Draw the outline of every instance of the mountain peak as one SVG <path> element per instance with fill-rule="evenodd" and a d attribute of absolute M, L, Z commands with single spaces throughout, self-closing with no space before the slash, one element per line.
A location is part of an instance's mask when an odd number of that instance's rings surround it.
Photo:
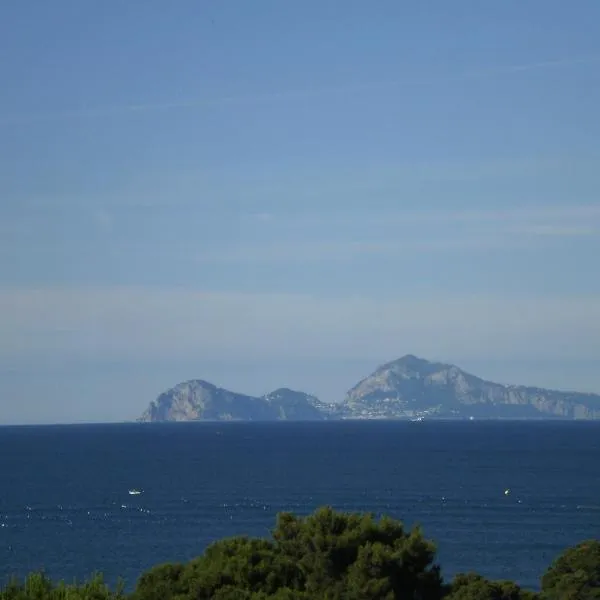
<path fill-rule="evenodd" d="M 384 364 L 377 369 L 376 373 L 381 373 L 388 372 L 407 375 L 412 374 L 428 375 L 439 370 L 448 368 L 451 366 L 442 363 L 434 362 L 421 358 L 411 354 L 407 354 L 395 360 Z"/>
<path fill-rule="evenodd" d="M 278 388 L 274 390 L 265 396 L 266 397 L 273 397 L 283 395 L 299 395 L 297 394 L 305 395 L 307 395 L 302 392 L 299 392 L 286 387 L 281 387 L 283 388 Z"/>
<path fill-rule="evenodd" d="M 390 362 L 409 367 L 419 367 L 433 364 L 431 361 L 418 357 L 412 354 L 407 354 L 394 361 Z"/>
<path fill-rule="evenodd" d="M 219 389 L 219 387 L 205 380 L 201 379 L 192 379 L 180 383 L 176 385 L 173 389 L 178 388 L 198 388 L 213 391 Z"/>

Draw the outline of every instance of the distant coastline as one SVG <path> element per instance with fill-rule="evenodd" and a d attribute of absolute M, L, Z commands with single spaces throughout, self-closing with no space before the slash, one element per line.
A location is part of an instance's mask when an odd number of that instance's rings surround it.
<path fill-rule="evenodd" d="M 450 364 L 433 362 L 411 355 L 406 356 L 383 365 L 352 387 L 340 403 L 324 403 L 314 396 L 284 387 L 260 397 L 236 393 L 200 379 L 183 382 L 159 395 L 139 418 L 139 422 L 166 422 L 287 421 L 362 420 L 518 420 L 600 420 L 600 394 L 569 392 L 519 385 L 506 385 L 484 380 Z"/>

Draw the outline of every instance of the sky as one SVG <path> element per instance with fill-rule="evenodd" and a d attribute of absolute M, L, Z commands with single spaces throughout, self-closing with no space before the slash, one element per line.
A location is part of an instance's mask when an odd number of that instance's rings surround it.
<path fill-rule="evenodd" d="M 0 3 L 0 424 L 134 420 L 158 394 L 185 379 L 200 378 L 235 391 L 260 395 L 284 385 L 334 401 L 381 363 L 409 354 L 450 362 L 491 380 L 600 393 L 600 42 L 600 2 L 535 0 L 427 2 L 308 0 L 117 1 L 33 0 Z"/>

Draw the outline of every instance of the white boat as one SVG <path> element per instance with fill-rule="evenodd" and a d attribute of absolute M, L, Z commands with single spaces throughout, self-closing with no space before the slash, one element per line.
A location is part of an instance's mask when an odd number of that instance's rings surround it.
<path fill-rule="evenodd" d="M 129 495 L 140 495 L 142 493 L 141 490 L 135 489 L 131 489 L 128 491 Z"/>

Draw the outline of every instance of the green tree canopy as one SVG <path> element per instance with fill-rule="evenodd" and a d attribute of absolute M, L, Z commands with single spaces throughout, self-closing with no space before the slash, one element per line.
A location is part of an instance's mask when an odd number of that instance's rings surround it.
<path fill-rule="evenodd" d="M 475 573 L 458 574 L 452 582 L 447 600 L 534 600 L 540 597 L 536 594 L 529 591 L 523 590 L 515 583 L 508 581 L 491 581 Z"/>
<path fill-rule="evenodd" d="M 568 549 L 556 559 L 542 578 L 542 591 L 544 600 L 600 600 L 600 540 L 588 540 Z"/>
<path fill-rule="evenodd" d="M 341 514 L 326 506 L 307 517 L 298 517 L 288 513 L 280 513 L 270 541 L 240 537 L 223 540 L 209 546 L 204 554 L 178 571 L 161 566 L 145 574 L 138 583 L 135 594 L 138 600 L 153 600 L 174 598 L 218 599 L 310 599 L 321 598 L 329 600 L 392 600 L 396 598 L 437 600 L 443 596 L 444 590 L 439 568 L 435 563 L 435 545 L 424 538 L 420 530 L 405 531 L 401 523 L 388 517 L 378 520 L 371 514 Z M 160 596 L 155 595 L 160 586 Z"/>
<path fill-rule="evenodd" d="M 115 592 L 111 590 L 100 574 L 95 575 L 86 582 L 79 585 L 75 584 L 67 585 L 62 582 L 55 586 L 49 577 L 42 573 L 33 573 L 21 583 L 15 580 L 11 581 L 0 593 L 0 600 L 123 600 L 125 597 L 123 593 L 123 586 L 120 582 Z"/>
<path fill-rule="evenodd" d="M 436 561 L 434 544 L 425 538 L 418 527 L 407 531 L 399 521 L 386 517 L 377 519 L 371 514 L 343 513 L 326 506 L 305 518 L 281 512 L 269 539 L 234 537 L 215 542 L 200 556 L 184 564 L 161 564 L 141 575 L 133 592 L 126 596 L 121 585 L 112 591 L 99 574 L 80 585 L 55 584 L 42 573 L 32 574 L 24 582 L 12 581 L 0 591 L 0 600 L 414 600 L 600 600 L 600 541 L 590 540 L 567 550 L 555 560 L 542 579 L 542 592 L 538 594 L 522 589 L 511 581 L 491 581 L 476 573 L 458 574 L 450 584 L 444 584 Z"/>

